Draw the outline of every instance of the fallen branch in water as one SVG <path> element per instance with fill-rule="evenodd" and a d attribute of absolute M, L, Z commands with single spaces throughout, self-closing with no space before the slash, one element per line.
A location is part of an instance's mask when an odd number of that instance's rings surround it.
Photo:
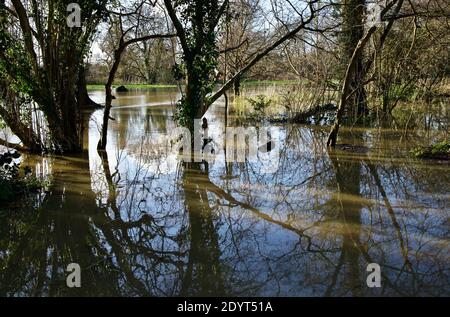
<path fill-rule="evenodd" d="M 28 148 L 19 144 L 9 142 L 5 140 L 1 139 L 0 140 L 0 145 L 1 145 L 8 148 L 15 149 L 19 151 L 28 151 Z"/>
<path fill-rule="evenodd" d="M 337 110 L 337 106 L 333 104 L 329 103 L 327 104 L 321 105 L 311 108 L 308 109 L 303 112 L 296 113 L 292 119 L 290 121 L 294 123 L 306 123 L 309 118 L 319 115 L 323 115 L 327 112 L 335 111 Z"/>

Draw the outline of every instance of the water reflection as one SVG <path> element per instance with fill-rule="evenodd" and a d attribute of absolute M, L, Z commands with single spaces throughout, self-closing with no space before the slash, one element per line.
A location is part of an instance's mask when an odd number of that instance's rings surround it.
<path fill-rule="evenodd" d="M 217 221 L 219 218 L 210 205 L 207 189 L 208 179 L 208 163 L 184 163 L 183 182 L 183 187 L 185 198 L 185 206 L 189 224 L 188 239 L 188 245 L 189 253 L 185 272 L 183 274 L 180 294 L 184 296 L 216 296 L 225 295 L 223 286 L 224 286 L 220 257 L 221 251 L 219 243 L 218 226 Z"/>
<path fill-rule="evenodd" d="M 37 208 L 0 208 L 0 295 L 51 296 L 175 296 L 253 295 L 296 296 L 450 295 L 449 194 L 450 177 L 448 166 L 420 162 L 405 158 L 406 145 L 396 131 L 354 129 L 343 136 L 345 142 L 370 147 L 370 152 L 353 153 L 338 150 L 330 153 L 324 148 L 327 131 L 319 127 L 282 126 L 279 168 L 275 173 L 262 173 L 257 162 L 227 162 L 223 151 L 213 163 L 182 163 L 174 152 L 160 152 L 158 146 L 158 136 L 168 133 L 174 126 L 170 101 L 176 97 L 176 90 L 162 97 L 134 92 L 125 96 L 118 96 L 107 152 L 97 153 L 98 132 L 96 118 L 101 112 L 92 115 L 86 152 L 78 157 L 57 157 L 45 159 L 54 184 Z M 366 286 L 366 265 L 373 262 L 380 263 L 382 271 L 382 289 L 372 289 Z M 82 287 L 70 289 L 65 283 L 67 265 L 73 261 L 82 267 Z M 220 104 L 207 116 L 215 134 L 223 132 L 223 109 Z"/>

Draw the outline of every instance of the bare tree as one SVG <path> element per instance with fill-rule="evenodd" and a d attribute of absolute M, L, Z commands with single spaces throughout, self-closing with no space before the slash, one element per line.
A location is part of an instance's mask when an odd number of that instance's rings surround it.
<path fill-rule="evenodd" d="M 148 41 L 154 39 L 170 38 L 176 35 L 172 34 L 156 34 L 142 35 L 135 31 L 139 30 L 141 14 L 141 8 L 145 5 L 145 1 L 136 4 L 135 10 L 124 13 L 122 12 L 110 12 L 110 18 L 111 26 L 118 26 L 119 32 L 119 41 L 114 52 L 114 56 L 111 68 L 109 72 L 108 79 L 105 85 L 105 105 L 103 117 L 103 122 L 101 136 L 98 145 L 98 150 L 105 150 L 107 145 L 108 123 L 110 119 L 110 112 L 111 110 L 113 97 L 112 92 L 112 86 L 123 55 L 128 46 L 140 42 Z M 124 18 L 131 19 L 134 23 L 127 27 L 124 24 Z M 130 36 L 133 32 L 135 30 L 134 37 Z"/>

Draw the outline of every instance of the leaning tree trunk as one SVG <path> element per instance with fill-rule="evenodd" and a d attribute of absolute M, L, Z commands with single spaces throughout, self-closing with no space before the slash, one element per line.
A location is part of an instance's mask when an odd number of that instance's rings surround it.
<path fill-rule="evenodd" d="M 114 81 L 115 77 L 121 61 L 122 55 L 126 49 L 127 45 L 124 40 L 123 35 L 120 40 L 119 47 L 114 53 L 114 57 L 115 57 L 113 65 L 109 73 L 108 81 L 105 86 L 105 95 L 106 93 L 105 101 L 105 105 L 103 117 L 103 123 L 102 127 L 101 138 L 97 146 L 98 150 L 106 150 L 107 141 L 108 125 L 110 117 L 110 113 L 112 105 L 113 96 L 112 93 L 112 85 Z"/>
<path fill-rule="evenodd" d="M 80 131 L 80 113 L 77 108 L 76 104 L 77 104 L 76 98 L 71 97 L 67 95 L 65 99 L 61 101 L 63 105 L 59 106 L 62 110 L 62 115 L 47 115 L 48 127 L 50 132 L 53 145 L 53 150 L 57 153 L 65 154 L 72 153 L 78 153 L 82 151 L 82 141 Z M 76 109 L 69 110 L 70 106 L 71 107 Z"/>
<path fill-rule="evenodd" d="M 22 142 L 23 146 L 11 143 L 6 140 L 0 140 L 1 144 L 7 147 L 14 148 L 23 151 L 27 151 L 33 153 L 39 154 L 45 151 L 44 146 L 37 135 L 33 130 L 30 125 L 26 125 L 22 122 L 17 119 L 19 115 L 9 113 L 6 109 L 0 106 L 0 116 L 11 130 L 20 140 Z"/>
<path fill-rule="evenodd" d="M 353 92 L 351 82 L 354 77 L 354 73 L 358 71 L 358 62 L 362 57 L 363 49 L 378 27 L 375 23 L 368 29 L 366 34 L 360 39 L 353 52 L 348 64 L 342 87 L 340 100 L 335 122 L 328 137 L 327 146 L 335 147 L 339 129 L 347 105 L 349 98 Z M 395 4 L 394 16 L 398 14 L 403 4 L 403 0 L 394 0 L 386 5 L 386 7 L 381 11 L 380 16 L 383 17 Z M 379 50 L 383 44 L 384 40 L 392 26 L 394 20 L 390 20 L 382 35 L 382 39 L 379 45 Z M 370 65 L 373 61 L 374 56 L 369 61 Z"/>
<path fill-rule="evenodd" d="M 352 79 L 354 78 L 354 74 L 357 70 L 357 64 L 362 54 L 363 50 L 365 46 L 376 29 L 376 26 L 372 26 L 368 31 L 364 37 L 360 40 L 353 53 L 351 57 L 345 74 L 344 81 L 342 87 L 340 99 L 335 122 L 328 137 L 327 146 L 335 147 L 337 139 L 338 131 L 344 115 L 349 98 L 353 92 L 352 87 Z"/>

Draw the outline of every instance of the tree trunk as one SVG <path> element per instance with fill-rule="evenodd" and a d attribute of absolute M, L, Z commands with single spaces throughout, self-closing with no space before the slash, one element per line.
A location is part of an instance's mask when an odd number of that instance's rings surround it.
<path fill-rule="evenodd" d="M 74 109 L 75 110 L 65 113 L 60 116 L 51 116 L 47 115 L 48 127 L 51 135 L 51 139 L 53 147 L 53 151 L 60 154 L 79 153 L 82 151 L 82 142 L 80 114 L 78 110 Z M 64 101 L 73 105 L 71 107 L 76 108 L 77 101 L 75 97 L 70 101 Z"/>
<path fill-rule="evenodd" d="M 336 116 L 335 122 L 328 137 L 327 146 L 335 147 L 337 139 L 338 133 L 339 128 L 344 115 L 349 98 L 352 94 L 352 88 L 351 84 L 354 77 L 354 74 L 357 69 L 357 64 L 362 54 L 364 48 L 370 38 L 375 31 L 377 26 L 372 26 L 367 32 L 365 36 L 360 40 L 353 53 L 351 57 L 345 74 L 341 92 L 340 100 Z"/>
<path fill-rule="evenodd" d="M 103 123 L 102 127 L 101 138 L 99 141 L 97 148 L 100 150 L 106 150 L 107 140 L 108 124 L 110 115 L 110 111 L 112 106 L 112 90 L 111 86 L 106 86 L 105 91 L 106 91 L 105 104 L 103 119 Z"/>
<path fill-rule="evenodd" d="M 187 62 L 187 81 L 185 93 L 185 105 L 183 105 L 184 109 L 184 115 L 187 116 L 186 118 L 187 127 L 192 130 L 194 126 L 194 120 L 202 118 L 204 114 L 205 104 L 205 97 L 203 94 L 204 89 L 201 78 L 199 78 L 197 72 L 191 63 Z"/>
<path fill-rule="evenodd" d="M 125 43 L 123 35 L 120 40 L 119 46 L 114 53 L 114 61 L 111 69 L 109 73 L 108 80 L 105 86 L 105 106 L 103 118 L 103 123 L 102 127 L 101 138 L 99 141 L 97 148 L 99 150 L 106 150 L 107 140 L 108 124 L 110 116 L 110 112 L 112 105 L 113 96 L 112 95 L 112 85 L 114 81 L 115 77 L 121 61 L 122 56 L 128 44 Z"/>
<path fill-rule="evenodd" d="M 343 45 L 342 59 L 344 67 L 348 65 L 353 53 L 364 34 L 366 4 L 366 0 L 344 0 L 344 4 L 342 7 L 342 13 L 343 21 L 341 41 Z M 366 73 L 365 67 L 363 59 L 363 54 L 359 54 L 356 58 L 354 67 L 354 71 L 350 75 L 350 91 L 353 92 L 348 101 L 348 116 L 355 121 L 359 119 L 367 113 L 367 107 L 366 94 L 363 83 Z"/>
<path fill-rule="evenodd" d="M 79 80 L 79 60 L 77 59 L 68 57 L 65 61 L 66 68 L 70 71 L 66 74 L 60 71 L 55 78 L 60 78 L 55 81 L 55 85 L 58 90 L 52 100 L 52 108 L 60 110 L 56 113 L 48 113 L 47 118 L 55 151 L 59 153 L 78 153 L 82 151 L 81 118 L 81 114 L 79 106 L 77 85 Z"/>
<path fill-rule="evenodd" d="M 81 109 L 98 108 L 102 107 L 101 105 L 93 101 L 90 97 L 87 90 L 86 77 L 85 79 L 86 74 L 85 69 L 84 67 L 81 67 L 79 75 L 78 86 L 78 100 L 79 108 Z"/>
<path fill-rule="evenodd" d="M 336 144 L 338 132 L 349 98 L 353 92 L 351 89 L 352 85 L 352 81 L 355 76 L 354 73 L 358 71 L 358 61 L 362 59 L 363 49 L 375 31 L 376 31 L 377 25 L 372 25 L 367 31 L 365 35 L 361 38 L 356 46 L 348 63 L 347 69 L 344 77 L 344 81 L 342 87 L 340 100 L 335 122 L 328 137 L 327 146 L 334 147 Z M 396 4 L 395 15 L 397 15 L 403 4 L 403 0 L 394 0 L 386 5 L 380 14 L 383 16 Z M 393 21 L 390 21 L 388 26 L 383 33 L 383 37 L 386 37 L 392 25 Z M 368 61 L 372 64 L 373 57 Z M 381 47 L 384 40 L 382 40 L 380 47 Z"/>
<path fill-rule="evenodd" d="M 2 100 L 3 106 L 0 106 L 0 116 L 11 130 L 21 141 L 24 146 L 19 149 L 29 151 L 33 153 L 42 153 L 44 150 L 44 146 L 41 142 L 39 136 L 32 130 L 32 124 L 26 124 L 20 120 L 20 102 L 14 92 L 10 91 L 5 84 L 5 88 L 3 89 L 1 98 Z M 2 145 L 8 146 L 6 142 Z"/>
<path fill-rule="evenodd" d="M 233 85 L 234 87 L 234 92 L 235 96 L 240 96 L 241 77 L 240 76 L 236 78 Z"/>

